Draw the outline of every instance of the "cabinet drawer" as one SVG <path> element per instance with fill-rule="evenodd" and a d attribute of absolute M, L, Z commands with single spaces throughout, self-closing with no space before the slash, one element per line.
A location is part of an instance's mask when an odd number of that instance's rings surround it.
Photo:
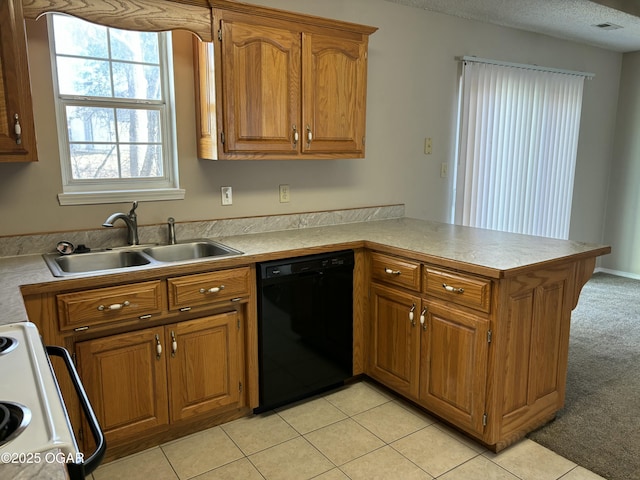
<path fill-rule="evenodd" d="M 169 303 L 169 310 L 175 310 L 190 307 L 200 306 L 249 295 L 249 287 L 250 271 L 248 267 L 234 269 L 212 272 L 168 279 Z"/>
<path fill-rule="evenodd" d="M 483 311 L 488 313 L 490 309 L 491 293 L 491 281 L 486 279 L 449 271 L 427 267 L 424 268 L 424 289 L 425 293 L 462 305 Z"/>
<path fill-rule="evenodd" d="M 60 327 L 62 331 L 106 323 L 137 318 L 144 315 L 153 315 L 161 313 L 163 309 L 163 296 L 162 281 L 153 281 L 84 291 L 57 295 L 57 304 Z"/>
<path fill-rule="evenodd" d="M 417 291 L 420 291 L 420 264 L 399 258 L 377 253 L 371 253 L 371 274 L 373 279 L 379 281 Z"/>

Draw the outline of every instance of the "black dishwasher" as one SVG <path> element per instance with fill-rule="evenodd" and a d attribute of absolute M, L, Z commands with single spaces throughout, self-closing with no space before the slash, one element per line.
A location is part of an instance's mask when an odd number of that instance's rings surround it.
<path fill-rule="evenodd" d="M 347 250 L 326 254 L 319 254 L 262 263 L 258 264 L 259 393 L 261 402 L 255 412 L 262 412 L 315 394 L 342 384 L 352 376 L 353 326 L 353 274 L 354 258 L 353 251 Z"/>

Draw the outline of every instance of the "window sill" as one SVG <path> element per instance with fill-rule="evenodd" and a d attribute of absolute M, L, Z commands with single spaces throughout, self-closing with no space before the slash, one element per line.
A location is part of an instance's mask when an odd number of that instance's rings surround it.
<path fill-rule="evenodd" d="M 186 190 L 177 188 L 166 188 L 168 189 L 146 190 L 99 191 L 93 192 L 84 192 L 62 193 L 58 194 L 58 198 L 60 206 L 116 203 L 131 202 L 135 200 L 140 201 L 184 200 Z"/>

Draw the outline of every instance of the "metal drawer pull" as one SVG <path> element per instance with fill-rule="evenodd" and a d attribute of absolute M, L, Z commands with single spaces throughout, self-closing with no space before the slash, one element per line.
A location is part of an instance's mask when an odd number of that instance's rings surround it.
<path fill-rule="evenodd" d="M 426 313 L 428 309 L 427 307 L 424 307 L 420 315 L 420 323 L 424 331 L 426 331 L 427 327 L 425 321 L 426 323 Z"/>
<path fill-rule="evenodd" d="M 293 146 L 295 147 L 297 144 L 299 140 L 299 133 L 298 133 L 296 125 L 293 125 Z"/>
<path fill-rule="evenodd" d="M 416 325 L 414 318 L 414 312 L 416 307 L 415 303 L 413 303 L 409 313 L 409 319 L 413 327 L 414 326 Z"/>
<path fill-rule="evenodd" d="M 462 288 L 458 288 L 448 285 L 445 283 L 442 284 L 442 285 L 445 290 L 449 292 L 459 293 L 460 294 L 464 293 L 464 289 Z"/>
<path fill-rule="evenodd" d="M 309 148 L 313 139 L 313 137 L 311 129 L 309 125 L 306 125 L 307 137 L 307 147 Z"/>
<path fill-rule="evenodd" d="M 384 270 L 386 274 L 395 275 L 401 275 L 402 272 L 398 270 L 393 270 L 387 267 L 386 266 Z"/>
<path fill-rule="evenodd" d="M 101 311 L 108 310 L 118 310 L 130 305 L 130 301 L 124 301 L 123 303 L 119 304 L 114 304 L 106 306 L 100 304 L 97 308 L 97 310 Z"/>
<path fill-rule="evenodd" d="M 178 347 L 177 342 L 176 336 L 174 331 L 171 331 L 172 343 L 172 349 L 171 356 L 174 358 Z"/>
<path fill-rule="evenodd" d="M 162 350 L 162 346 L 158 335 L 156 333 L 155 337 L 156 343 L 156 358 L 159 359 L 161 358 Z"/>
<path fill-rule="evenodd" d="M 16 144 L 19 145 L 22 143 L 22 134 L 21 127 L 19 119 L 19 115 L 15 112 L 14 119 L 14 130 L 16 138 Z"/>
<path fill-rule="evenodd" d="M 202 288 L 198 292 L 202 294 L 217 293 L 224 289 L 226 287 L 223 285 L 221 285 L 217 287 L 212 287 L 208 289 Z"/>

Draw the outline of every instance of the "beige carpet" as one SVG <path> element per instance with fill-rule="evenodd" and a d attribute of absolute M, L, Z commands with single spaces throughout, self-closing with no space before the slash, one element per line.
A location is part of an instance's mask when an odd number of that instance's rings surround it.
<path fill-rule="evenodd" d="M 572 318 L 565 408 L 560 411 L 553 422 L 530 434 L 529 438 L 609 480 L 640 480 L 640 281 L 599 273 L 586 284 Z"/>

